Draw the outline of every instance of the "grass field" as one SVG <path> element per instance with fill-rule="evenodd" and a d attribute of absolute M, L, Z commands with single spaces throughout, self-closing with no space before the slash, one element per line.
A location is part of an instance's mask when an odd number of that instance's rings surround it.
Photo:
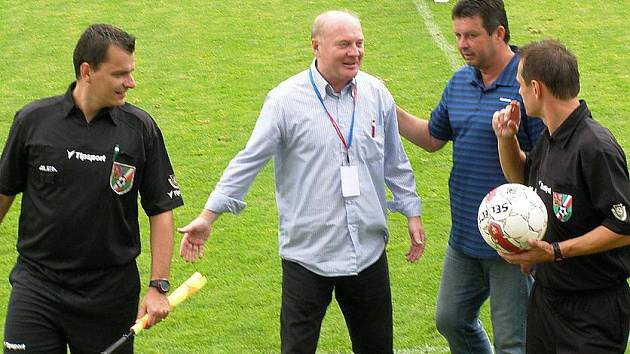
<path fill-rule="evenodd" d="M 252 129 L 267 91 L 288 77 L 306 68 L 312 59 L 309 30 L 314 17 L 323 10 L 348 7 L 360 15 L 367 43 L 363 69 L 383 79 L 400 105 L 423 118 L 429 116 L 459 56 L 439 46 L 440 37 L 453 46 L 450 10 L 454 3 L 436 4 L 429 0 L 343 1 L 339 0 L 177 1 L 16 1 L 0 0 L 0 141 L 3 145 L 15 111 L 34 99 L 62 93 L 73 79 L 72 50 L 81 32 L 91 23 L 110 22 L 137 36 L 136 69 L 137 88 L 130 93 L 129 101 L 149 111 L 161 126 L 186 203 L 174 213 L 177 226 L 182 226 L 197 215 L 229 160 L 243 147 Z M 277 254 L 277 224 L 271 163 L 259 175 L 246 198 L 249 208 L 240 216 L 225 215 L 216 224 L 203 261 L 189 266 L 173 255 L 171 281 L 178 285 L 196 270 L 208 276 L 208 285 L 194 298 L 180 306 L 165 322 L 137 337 L 137 353 L 279 353 L 280 260 Z M 626 151 L 630 151 L 630 105 L 627 100 L 630 89 L 630 33 L 627 26 L 630 10 L 625 0 L 555 1 L 533 0 L 528 1 L 506 0 L 513 44 L 520 45 L 536 39 L 551 37 L 561 39 L 578 56 L 582 75 L 581 98 L 586 99 L 595 117 L 612 131 Z M 423 197 L 423 219 L 428 240 L 425 256 L 413 266 L 403 260 L 408 244 L 405 218 L 397 214 L 389 215 L 391 240 L 388 246 L 394 307 L 395 347 L 398 353 L 448 353 L 448 347 L 433 323 L 434 306 L 450 221 L 447 182 L 451 164 L 451 144 L 438 153 L 429 154 L 404 142 L 416 173 L 418 193 Z M 331 305 L 324 323 L 319 348 L 321 353 L 350 353 L 350 346 L 345 325 L 336 304 Z M 0 227 L 0 279 L 6 279 L 16 257 L 15 246 L 19 204 L 17 200 Z M 0 281 L 0 326 L 3 322 L 10 287 L 7 281 Z M 143 283 L 149 282 L 148 242 L 144 242 L 146 252 L 138 258 Z M 487 329 L 491 329 L 486 308 L 481 315 Z M 143 241 L 147 238 L 147 221 L 143 218 Z"/>

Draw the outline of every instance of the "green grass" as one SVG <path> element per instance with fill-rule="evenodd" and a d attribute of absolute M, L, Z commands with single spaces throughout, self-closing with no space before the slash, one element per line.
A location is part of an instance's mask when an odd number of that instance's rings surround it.
<path fill-rule="evenodd" d="M 451 72 L 450 64 L 433 42 L 412 0 L 352 1 L 261 0 L 257 1 L 121 1 L 99 2 L 16 1 L 0 0 L 0 142 L 4 142 L 15 111 L 35 98 L 61 94 L 73 78 L 71 54 L 79 35 L 90 23 L 110 21 L 137 36 L 136 69 L 137 88 L 129 94 L 129 101 L 149 111 L 161 126 L 187 204 L 175 211 L 176 225 L 183 225 L 196 216 L 229 160 L 243 147 L 252 129 L 267 91 L 289 76 L 306 68 L 312 57 L 309 44 L 310 27 L 315 16 L 326 8 L 349 8 L 361 15 L 366 41 L 365 70 L 384 79 L 399 104 L 414 113 L 426 118 L 438 100 L 442 89 Z M 136 346 L 138 353 L 274 353 L 279 351 L 280 260 L 277 254 L 277 228 L 272 165 L 263 169 L 246 197 L 249 208 L 240 216 L 225 215 L 216 224 L 204 260 L 191 267 L 174 256 L 170 278 L 178 285 L 197 269 L 208 277 L 208 286 L 178 309 L 165 322 L 137 337 Z M 629 109 L 630 75 L 627 70 L 630 36 L 627 26 L 630 10 L 623 0 L 568 1 L 506 1 L 514 45 L 551 36 L 562 40 L 578 55 L 582 77 L 581 97 L 586 99 L 595 117 L 609 127 L 626 151 L 630 151 Z M 408 246 L 405 217 L 390 214 L 391 241 L 388 247 L 394 303 L 395 347 L 402 353 L 448 352 L 446 343 L 434 327 L 433 318 L 437 289 L 450 222 L 447 182 L 451 164 L 451 145 L 432 155 L 405 143 L 416 173 L 418 192 L 423 197 L 425 229 L 429 240 L 424 257 L 416 264 L 406 264 L 403 255 Z M 324 321 L 319 348 L 322 353 L 350 353 L 346 327 L 337 306 L 332 304 Z M 15 204 L 0 227 L 0 278 L 6 279 L 14 261 L 19 202 Z M 445 37 L 453 44 L 450 9 L 454 3 L 436 4 L 429 0 L 424 0 Z M 0 284 L 0 325 L 3 325 L 10 285 L 4 280 Z M 148 282 L 149 255 L 147 251 L 138 258 L 143 283 Z M 144 250 L 148 250 L 146 218 L 142 219 Z M 489 330 L 490 324 L 486 307 L 481 318 Z"/>

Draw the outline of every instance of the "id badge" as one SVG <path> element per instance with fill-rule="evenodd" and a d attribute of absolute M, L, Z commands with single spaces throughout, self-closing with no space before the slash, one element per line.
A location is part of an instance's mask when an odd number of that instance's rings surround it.
<path fill-rule="evenodd" d="M 341 179 L 342 193 L 343 197 L 352 197 L 360 195 L 358 172 L 357 166 L 341 166 L 340 169 Z"/>

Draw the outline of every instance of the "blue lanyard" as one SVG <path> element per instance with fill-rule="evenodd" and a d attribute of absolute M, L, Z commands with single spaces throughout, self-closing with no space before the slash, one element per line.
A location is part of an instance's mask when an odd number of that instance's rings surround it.
<path fill-rule="evenodd" d="M 327 109 L 325 105 L 321 95 L 314 82 L 311 68 L 309 68 L 309 79 L 316 94 L 321 104 L 324 109 L 337 133 L 346 151 L 346 159 L 349 164 L 349 150 L 351 146 L 352 142 L 353 132 L 355 117 L 356 104 L 357 90 L 357 85 L 355 81 L 353 92 L 353 109 L 352 114 L 351 125 L 348 137 L 348 143 L 344 137 L 335 120 Z"/>

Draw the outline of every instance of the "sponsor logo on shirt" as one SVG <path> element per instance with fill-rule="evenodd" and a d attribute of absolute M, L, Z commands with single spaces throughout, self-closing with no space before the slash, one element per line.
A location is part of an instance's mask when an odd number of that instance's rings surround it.
<path fill-rule="evenodd" d="M 551 194 L 551 188 L 543 183 L 543 182 L 539 180 L 538 185 L 539 183 L 539 189 L 548 194 Z"/>
<path fill-rule="evenodd" d="M 106 162 L 106 156 L 104 155 L 99 155 L 89 154 L 73 150 L 72 151 L 68 150 L 67 151 L 68 159 L 70 160 L 74 158 L 81 161 L 98 162 Z"/>
<path fill-rule="evenodd" d="M 26 349 L 26 345 L 24 344 L 17 344 L 4 341 L 3 343 L 5 348 L 9 350 L 18 351 L 25 351 Z"/>
<path fill-rule="evenodd" d="M 180 188 L 175 178 L 175 175 L 173 174 L 168 177 L 168 181 L 171 186 L 176 189 L 180 189 Z"/>
<path fill-rule="evenodd" d="M 57 173 L 58 171 L 54 166 L 48 165 L 40 165 L 38 169 L 39 171 L 44 172 Z"/>
<path fill-rule="evenodd" d="M 616 218 L 622 222 L 627 220 L 627 213 L 625 205 L 621 203 L 617 204 L 615 204 L 611 209 L 612 212 L 615 217 Z"/>
<path fill-rule="evenodd" d="M 167 192 L 167 194 L 172 200 L 175 197 L 180 197 L 181 195 L 181 191 L 177 189 L 178 190 L 173 190 L 169 192 Z"/>

